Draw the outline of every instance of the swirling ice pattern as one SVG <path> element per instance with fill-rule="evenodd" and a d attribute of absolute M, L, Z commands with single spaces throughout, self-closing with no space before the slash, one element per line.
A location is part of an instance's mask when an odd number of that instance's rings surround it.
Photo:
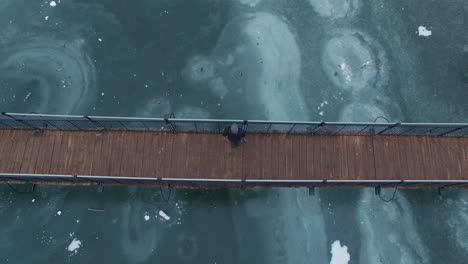
<path fill-rule="evenodd" d="M 409 203 L 403 195 L 399 195 L 396 201 L 389 203 L 384 203 L 373 194 L 371 190 L 366 190 L 362 195 L 357 212 L 356 219 L 360 224 L 361 239 L 362 243 L 360 253 L 360 263 L 409 263 L 429 263 L 429 253 L 417 231 L 416 225 L 411 212 L 411 208 Z M 387 190 L 389 194 L 393 190 Z M 377 211 L 372 208 L 379 208 Z"/>
<path fill-rule="evenodd" d="M 88 105 L 93 97 L 89 95 L 96 85 L 96 73 L 94 65 L 91 60 L 84 51 L 85 42 L 82 38 L 66 42 L 54 39 L 38 38 L 30 38 L 22 44 L 8 45 L 12 47 L 0 51 L 0 57 L 2 61 L 0 65 L 0 89 L 2 93 L 0 104 L 4 110 L 9 111 L 16 109 L 27 109 L 31 112 L 67 114 L 82 111 Z"/>
<path fill-rule="evenodd" d="M 301 61 L 300 52 L 294 36 L 285 21 L 278 16 L 265 12 L 258 12 L 234 18 L 225 28 L 216 47 L 209 56 L 196 55 L 188 61 L 181 75 L 187 80 L 193 82 L 201 88 L 208 87 L 222 99 L 227 93 L 236 91 L 245 96 L 248 102 L 260 101 L 266 112 L 267 119 L 286 120 L 293 118 L 306 120 L 306 107 L 299 88 L 299 82 L 301 71 Z"/>

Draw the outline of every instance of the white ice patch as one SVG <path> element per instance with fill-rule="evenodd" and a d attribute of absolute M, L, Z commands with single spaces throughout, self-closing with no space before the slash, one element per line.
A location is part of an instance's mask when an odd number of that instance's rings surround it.
<path fill-rule="evenodd" d="M 225 84 L 224 83 L 223 78 L 222 80 L 221 76 L 210 81 L 209 85 L 212 91 L 220 97 L 222 100 L 229 91 Z"/>
<path fill-rule="evenodd" d="M 44 20 L 45 18 L 46 22 L 49 18 L 49 16 L 45 16 Z"/>
<path fill-rule="evenodd" d="M 166 220 L 170 220 L 170 218 L 164 211 L 160 210 L 159 212 L 159 216 L 161 216 L 164 220 L 168 221 Z"/>
<path fill-rule="evenodd" d="M 432 31 L 428 30 L 427 28 L 423 26 L 419 26 L 418 29 L 418 35 L 421 36 L 428 37 L 432 35 Z"/>
<path fill-rule="evenodd" d="M 382 259 L 387 263 L 420 263 L 422 264 L 431 263 L 429 252 L 419 234 L 413 211 L 408 201 L 404 195 L 398 195 L 397 199 L 389 203 L 383 203 L 380 199 L 375 196 L 371 190 L 363 190 L 361 198 L 357 208 L 356 220 L 361 222 L 360 229 L 361 246 L 359 256 L 360 263 L 382 263 Z M 394 190 L 382 190 L 382 195 L 389 197 Z M 379 211 L 374 209 L 379 207 Z M 388 252 L 396 252 L 391 254 Z"/>
<path fill-rule="evenodd" d="M 68 251 L 73 252 L 77 252 L 78 249 L 82 246 L 82 242 L 81 241 L 76 239 L 75 237 L 67 248 Z"/>
<path fill-rule="evenodd" d="M 351 16 L 355 14 L 359 7 L 359 0 L 308 0 L 311 5 L 316 13 L 323 17 L 332 18 L 341 18 L 347 16 Z"/>
<path fill-rule="evenodd" d="M 342 73 L 345 78 L 346 82 L 351 82 L 353 74 L 350 67 L 345 63 L 341 63 L 339 66 L 340 69 Z"/>
<path fill-rule="evenodd" d="M 339 120 L 342 122 L 374 122 L 377 117 L 382 116 L 386 116 L 382 110 L 375 105 L 367 103 L 359 102 L 353 102 L 343 108 L 340 114 Z M 385 120 L 380 120 L 381 122 L 385 122 Z"/>
<path fill-rule="evenodd" d="M 58 4 L 54 1 L 51 1 L 50 4 L 51 7 L 54 7 Z"/>
<path fill-rule="evenodd" d="M 324 52 L 322 56 L 322 66 L 329 80 L 340 88 L 354 92 L 358 92 L 365 88 L 378 89 L 388 80 L 388 74 L 386 70 L 387 65 L 386 60 L 385 53 L 378 43 L 362 32 L 351 30 L 338 33 L 325 45 Z M 373 63 L 379 60 L 379 64 Z"/>
<path fill-rule="evenodd" d="M 341 246 L 340 241 L 335 241 L 332 245 L 331 251 L 332 257 L 330 263 L 331 264 L 348 264 L 348 263 L 350 260 L 350 256 L 347 250 L 348 250 L 347 246 L 343 245 L 344 246 Z"/>
<path fill-rule="evenodd" d="M 250 7 L 254 7 L 262 1 L 263 0 L 240 0 L 240 3 L 244 5 L 249 5 Z"/>
<path fill-rule="evenodd" d="M 34 203 L 35 201 L 35 199 L 32 199 L 31 202 Z"/>
<path fill-rule="evenodd" d="M 261 68 L 261 74 L 257 80 L 257 84 L 254 90 L 258 89 L 258 97 L 266 107 L 268 112 L 268 118 L 272 119 L 287 120 L 293 117 L 300 120 L 308 119 L 304 115 L 305 104 L 299 86 L 299 80 L 301 73 L 301 60 L 300 51 L 295 38 L 288 26 L 280 17 L 264 12 L 258 12 L 251 16 L 245 28 L 245 33 L 253 46 L 257 48 L 258 57 L 262 59 Z"/>
<path fill-rule="evenodd" d="M 101 42 L 103 41 L 102 38 L 98 38 L 98 41 Z"/>
<path fill-rule="evenodd" d="M 206 110 L 202 108 L 190 106 L 186 106 L 182 108 L 174 111 L 176 118 L 189 119 L 209 119 L 210 117 L 210 113 Z"/>
<path fill-rule="evenodd" d="M 208 57 L 204 56 L 195 56 L 188 61 L 187 65 L 183 71 L 182 74 L 185 79 L 192 81 L 201 81 L 208 80 L 213 78 L 215 74 L 215 66 L 213 62 Z"/>
<path fill-rule="evenodd" d="M 445 204 L 448 208 L 444 208 L 448 216 L 447 223 L 451 230 L 451 237 L 453 237 L 458 245 L 468 253 L 468 228 L 466 228 L 468 221 L 468 208 L 466 200 L 468 199 L 468 193 L 462 193 L 454 203 L 448 200 Z"/>
<path fill-rule="evenodd" d="M 145 221 L 149 221 L 150 219 L 150 217 L 147 213 L 146 211 L 144 217 Z"/>
<path fill-rule="evenodd" d="M 57 215 L 60 216 L 62 212 L 60 210 L 59 212 L 58 210 Z"/>

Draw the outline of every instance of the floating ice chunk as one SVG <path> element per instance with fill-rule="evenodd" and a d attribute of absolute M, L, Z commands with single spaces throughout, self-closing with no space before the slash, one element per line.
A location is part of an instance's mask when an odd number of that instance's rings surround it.
<path fill-rule="evenodd" d="M 58 215 L 60 216 L 61 215 L 61 211 L 58 211 L 57 214 Z"/>
<path fill-rule="evenodd" d="M 342 247 L 339 240 L 337 241 L 333 242 L 331 251 L 332 257 L 330 263 L 331 264 L 347 264 L 350 260 L 350 256 L 348 252 L 347 251 L 348 247 L 344 245 Z"/>
<path fill-rule="evenodd" d="M 103 41 L 102 38 L 98 38 L 98 41 L 101 42 Z"/>
<path fill-rule="evenodd" d="M 159 216 L 160 216 L 165 220 L 170 220 L 170 218 L 166 213 L 161 210 L 159 212 Z"/>
<path fill-rule="evenodd" d="M 150 219 L 150 217 L 146 211 L 144 217 L 145 221 L 149 221 Z"/>
<path fill-rule="evenodd" d="M 76 219 L 76 223 L 79 223 L 81 221 L 77 220 Z"/>
<path fill-rule="evenodd" d="M 31 202 L 34 203 L 35 201 L 35 199 L 32 199 Z"/>
<path fill-rule="evenodd" d="M 49 18 L 49 16 L 45 16 L 44 20 L 45 18 L 46 22 Z"/>
<path fill-rule="evenodd" d="M 77 252 L 78 249 L 82 246 L 82 242 L 81 241 L 76 239 L 75 237 L 67 248 L 68 251 L 73 252 Z"/>
<path fill-rule="evenodd" d="M 49 5 L 52 7 L 54 7 L 58 4 L 54 1 L 51 1 Z"/>
<path fill-rule="evenodd" d="M 324 111 L 320 111 L 319 114 L 321 116 L 325 115 L 324 114 Z"/>
<path fill-rule="evenodd" d="M 421 36 L 428 37 L 432 35 L 432 31 L 428 30 L 427 28 L 423 26 L 419 26 L 418 29 L 418 35 Z"/>

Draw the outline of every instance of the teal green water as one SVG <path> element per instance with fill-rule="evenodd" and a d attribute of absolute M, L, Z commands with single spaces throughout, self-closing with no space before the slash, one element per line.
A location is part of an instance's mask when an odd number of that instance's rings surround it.
<path fill-rule="evenodd" d="M 322 0 L 150 0 L 133 1 L 112 0 L 64 0 L 58 1 L 2 0 L 0 4 L 0 111 L 11 112 L 163 117 L 173 114 L 181 118 L 228 118 L 280 120 L 373 121 L 380 115 L 393 121 L 414 122 L 468 122 L 468 35 L 466 30 L 467 2 L 463 0 L 444 1 Z M 321 189 L 313 197 L 304 189 L 254 189 L 242 196 L 235 190 L 175 190 L 170 196 L 168 190 L 138 187 L 108 187 L 102 194 L 90 187 L 63 187 L 41 186 L 33 193 L 20 193 L 25 187 L 2 185 L 0 189 L 0 263 L 287 263 L 468 263 L 468 192 L 459 190 L 445 190 L 442 197 L 434 190 L 398 190 L 396 201 L 385 203 L 375 196 L 372 189 Z M 383 195 L 389 198 L 394 190 L 385 190 Z M 169 216 L 168 221 L 159 214 L 160 210 Z"/>

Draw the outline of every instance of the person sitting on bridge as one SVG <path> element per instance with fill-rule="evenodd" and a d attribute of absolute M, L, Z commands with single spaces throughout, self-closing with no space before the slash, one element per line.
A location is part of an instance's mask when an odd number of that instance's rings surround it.
<path fill-rule="evenodd" d="M 246 135 L 246 132 L 240 127 L 235 123 L 231 124 L 233 125 L 228 126 L 224 129 L 223 136 L 228 138 L 227 139 L 230 141 L 232 146 L 235 147 L 239 147 L 242 139 L 244 139 Z"/>

